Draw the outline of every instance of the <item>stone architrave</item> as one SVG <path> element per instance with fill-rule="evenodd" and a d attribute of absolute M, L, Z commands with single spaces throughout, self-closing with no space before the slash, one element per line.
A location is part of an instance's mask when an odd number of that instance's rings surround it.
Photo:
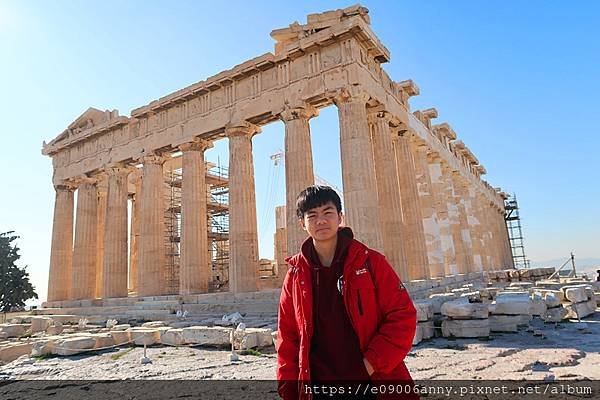
<path fill-rule="evenodd" d="M 442 251 L 444 255 L 444 273 L 447 277 L 458 273 L 456 258 L 456 247 L 452 233 L 451 226 L 451 214 L 453 211 L 449 204 L 448 199 L 449 195 L 448 191 L 451 190 L 447 185 L 443 175 L 441 160 L 438 153 L 428 152 L 429 169 L 432 186 L 431 186 L 436 208 L 440 232 Z"/>
<path fill-rule="evenodd" d="M 379 251 L 383 251 L 383 241 L 380 223 L 374 162 L 367 118 L 366 104 L 369 99 L 368 93 L 352 93 L 345 89 L 333 99 L 338 109 L 340 132 L 340 146 L 345 213 L 344 225 L 351 227 L 359 239 L 368 246 Z"/>
<path fill-rule="evenodd" d="M 206 186 L 206 170 L 204 158 L 204 151 L 213 146 L 210 142 L 198 139 L 193 142 L 183 144 L 179 147 L 183 151 L 182 200 L 181 231 L 181 264 L 179 276 L 180 280 L 179 293 L 183 295 L 195 293 L 208 293 L 211 276 L 210 260 L 208 256 L 207 199 Z"/>
<path fill-rule="evenodd" d="M 287 244 L 287 254 L 292 255 L 298 252 L 302 243 L 308 236 L 299 224 L 296 212 L 296 199 L 299 193 L 307 187 L 314 184 L 314 174 L 309 119 L 319 114 L 313 106 L 305 106 L 303 107 L 286 109 L 280 114 L 280 118 L 285 122 L 285 163 L 286 185 L 286 222 Z"/>
<path fill-rule="evenodd" d="M 401 195 L 399 190 L 397 169 L 391 135 L 389 114 L 382 111 L 375 111 L 368 115 L 371 132 L 379 205 L 379 214 L 383 237 L 384 253 L 402 281 L 408 281 L 408 274 L 407 261 L 404 247 L 405 229 L 402 214 Z"/>
<path fill-rule="evenodd" d="M 427 279 L 429 276 L 429 260 L 428 260 L 423 221 L 417 186 L 413 153 L 411 148 L 408 131 L 398 130 L 398 134 L 394 137 L 393 142 L 395 152 L 401 203 L 403 215 L 403 219 L 406 232 L 404 239 L 409 280 Z"/>
<path fill-rule="evenodd" d="M 95 298 L 96 278 L 97 224 L 98 194 L 96 185 L 97 179 L 86 177 L 80 177 L 77 194 L 77 204 L 73 258 L 72 287 L 71 297 L 73 300 L 90 299 Z"/>
<path fill-rule="evenodd" d="M 55 197 L 54 214 L 50 263 L 48 287 L 48 301 L 55 301 L 66 300 L 70 298 L 70 290 L 72 271 L 73 243 L 73 222 L 74 200 L 74 187 L 68 184 L 55 185 Z"/>
<path fill-rule="evenodd" d="M 231 292 L 235 293 L 256 291 L 259 265 L 258 258 L 258 243 L 254 173 L 252 150 L 252 137 L 260 131 L 259 127 L 248 123 L 234 124 L 226 128 L 226 134 L 229 138 L 229 254 L 229 288 Z"/>
<path fill-rule="evenodd" d="M 427 157 L 427 146 L 423 143 L 415 143 L 414 152 L 415 172 L 420 204 L 423 218 L 423 224 L 426 242 L 429 265 L 429 276 L 432 278 L 445 276 L 444 263 L 444 255 L 442 248 L 440 229 L 432 187 Z"/>
<path fill-rule="evenodd" d="M 165 264 L 166 260 L 164 239 L 165 241 L 165 204 L 163 192 L 163 165 L 166 159 L 156 154 L 150 154 L 142 158 L 143 168 L 140 208 L 140 258 L 138 272 L 138 296 L 149 296 L 165 294 L 166 290 Z"/>
<path fill-rule="evenodd" d="M 103 298 L 127 297 L 128 289 L 128 176 L 132 169 L 123 165 L 111 165 L 106 170 L 108 174 L 108 183 L 107 206 L 105 222 L 104 243 Z"/>

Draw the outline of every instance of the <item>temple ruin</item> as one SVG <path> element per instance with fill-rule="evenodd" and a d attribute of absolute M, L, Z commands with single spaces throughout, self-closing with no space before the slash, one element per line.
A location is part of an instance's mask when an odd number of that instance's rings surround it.
<path fill-rule="evenodd" d="M 271 278 L 266 286 L 277 287 L 286 271 L 284 255 L 296 253 L 306 234 L 297 225 L 294 206 L 297 193 L 315 181 L 313 167 L 309 121 L 318 116 L 320 108 L 334 106 L 338 109 L 345 223 L 353 228 L 358 239 L 384 253 L 405 283 L 413 283 L 513 268 L 513 261 L 504 216 L 504 193 L 481 178 L 487 171 L 464 142 L 460 140 L 448 122 L 435 123 L 437 109 L 411 110 L 409 100 L 420 92 L 412 80 L 394 81 L 382 67 L 391 55 L 372 30 L 367 9 L 358 5 L 346 9 L 308 15 L 306 24 L 295 23 L 271 32 L 276 49 L 131 111 L 131 117 L 90 108 L 53 140 L 43 146 L 42 154 L 52 157 L 54 186 L 56 192 L 48 289 L 48 307 L 85 300 L 159 296 L 186 296 L 224 290 L 235 294 L 260 291 L 265 285 L 260 278 Z M 279 119 L 285 126 L 285 153 L 286 207 L 278 209 L 275 243 L 276 268 L 259 261 L 252 139 L 261 132 L 261 127 Z M 204 153 L 215 141 L 226 138 L 229 142 L 229 164 L 226 168 L 206 162 Z"/>

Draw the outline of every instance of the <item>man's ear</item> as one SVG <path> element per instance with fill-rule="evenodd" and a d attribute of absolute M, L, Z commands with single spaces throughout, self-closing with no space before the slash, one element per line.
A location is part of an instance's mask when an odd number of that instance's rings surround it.
<path fill-rule="evenodd" d="M 339 212 L 338 215 L 338 223 L 340 226 L 344 226 L 344 216 L 342 212 Z"/>
<path fill-rule="evenodd" d="M 298 221 L 298 225 L 305 231 L 307 231 L 307 229 L 305 225 L 304 218 L 299 218 Z"/>

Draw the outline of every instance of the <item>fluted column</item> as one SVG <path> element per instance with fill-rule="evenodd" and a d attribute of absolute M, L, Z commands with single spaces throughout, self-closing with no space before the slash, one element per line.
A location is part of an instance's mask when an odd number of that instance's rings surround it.
<path fill-rule="evenodd" d="M 414 159 L 407 131 L 398 131 L 398 133 L 394 138 L 393 143 L 395 151 L 401 204 L 402 208 L 404 224 L 406 228 L 406 234 L 403 241 L 405 245 L 409 280 L 427 279 L 429 276 L 429 262 L 428 260 L 423 221 L 416 180 Z"/>
<path fill-rule="evenodd" d="M 285 124 L 285 163 L 286 185 L 286 221 L 287 243 L 287 254 L 292 255 L 298 252 L 302 243 L 308 235 L 299 225 L 296 213 L 296 199 L 299 193 L 307 187 L 314 184 L 314 174 L 309 119 L 317 115 L 317 110 L 310 106 L 305 107 L 287 109 L 279 115 Z"/>
<path fill-rule="evenodd" d="M 476 192 L 476 188 L 472 186 L 467 186 L 466 190 L 468 194 L 468 212 L 467 221 L 470 228 L 471 236 L 473 244 L 473 253 L 474 269 L 476 273 L 484 270 L 484 244 L 482 234 L 482 222 L 479 214 L 478 203 Z"/>
<path fill-rule="evenodd" d="M 444 275 L 448 276 L 458 274 L 456 258 L 455 244 L 453 238 L 451 228 L 449 204 L 448 203 L 448 188 L 442 174 L 441 158 L 436 154 L 429 152 L 428 155 L 430 177 L 432 184 L 432 192 L 434 197 L 440 232 L 442 251 L 444 255 Z"/>
<path fill-rule="evenodd" d="M 226 134 L 229 138 L 229 220 L 229 290 L 235 293 L 257 291 L 257 285 L 259 264 L 258 259 L 258 244 L 254 174 L 252 151 L 252 137 L 259 131 L 259 127 L 249 124 L 242 124 L 226 128 Z"/>
<path fill-rule="evenodd" d="M 475 266 L 474 255 L 474 241 L 469 223 L 469 217 L 471 213 L 471 202 L 469 196 L 468 190 L 466 186 L 467 184 L 457 171 L 451 171 L 451 177 L 456 195 L 455 199 L 459 214 L 459 223 L 464 253 L 464 258 L 465 266 L 463 272 L 474 272 L 478 271 Z"/>
<path fill-rule="evenodd" d="M 353 94 L 343 92 L 335 97 L 334 101 L 338 108 L 340 135 L 340 145 L 345 212 L 344 224 L 352 228 L 358 239 L 368 246 L 383 252 L 383 241 L 380 223 L 374 162 L 367 118 L 366 103 L 370 96 L 363 93 Z"/>
<path fill-rule="evenodd" d="M 166 291 L 165 254 L 165 222 L 164 215 L 165 211 L 164 194 L 163 169 L 164 157 L 154 154 L 150 154 L 142 158 L 143 166 L 140 212 L 140 262 L 138 272 L 138 296 L 164 295 Z"/>
<path fill-rule="evenodd" d="M 384 252 L 390 263 L 403 281 L 408 281 L 407 261 L 404 247 L 405 229 L 403 220 L 397 169 L 391 135 L 389 115 L 380 111 L 368 114 L 369 122 L 371 131 L 379 206 L 380 216 L 380 223 L 382 228 Z"/>
<path fill-rule="evenodd" d="M 98 196 L 96 184 L 96 179 L 81 177 L 79 181 L 77 196 L 77 204 L 75 232 L 73 255 L 72 292 L 72 299 L 77 300 L 95 298 L 96 277 L 97 225 L 97 220 Z"/>
<path fill-rule="evenodd" d="M 206 170 L 204 158 L 205 150 L 213 146 L 211 142 L 200 140 L 179 146 L 183 153 L 182 158 L 182 195 L 181 234 L 181 263 L 179 276 L 180 280 L 179 294 L 185 295 L 195 293 L 207 293 L 211 276 L 208 242 L 206 176 Z"/>
<path fill-rule="evenodd" d="M 73 240 L 73 235 L 74 187 L 66 184 L 55 185 L 55 199 L 50 260 L 47 301 L 54 301 L 66 300 L 70 298 L 70 289 L 72 272 Z"/>
<path fill-rule="evenodd" d="M 481 221 L 481 233 L 483 245 L 483 251 L 484 269 L 488 271 L 496 269 L 493 264 L 491 232 L 487 215 L 487 201 L 484 195 L 479 192 L 477 196 L 478 200 L 478 207 L 479 217 Z"/>
<path fill-rule="evenodd" d="M 107 168 L 108 180 L 107 208 L 105 222 L 104 239 L 103 298 L 127 297 L 128 290 L 128 178 L 131 168 L 123 165 L 113 165 Z"/>
<path fill-rule="evenodd" d="M 104 264 L 104 238 L 107 203 L 107 193 L 108 191 L 106 179 L 103 179 L 97 183 L 98 195 L 97 232 L 96 270 L 95 297 L 103 297 L 103 287 L 104 283 L 103 280 L 104 272 L 103 274 Z"/>
<path fill-rule="evenodd" d="M 505 263 L 507 268 L 514 268 L 514 262 L 513 258 L 511 245 L 505 218 L 505 209 L 503 208 L 500 213 L 499 217 L 499 221 L 501 232 L 504 250 L 505 258 Z"/>
<path fill-rule="evenodd" d="M 444 254 L 442 250 L 442 242 L 435 201 L 430 175 L 427 157 L 427 146 L 423 143 L 415 142 L 414 151 L 415 171 L 419 197 L 423 219 L 422 221 L 425 235 L 429 265 L 429 272 L 431 278 L 445 276 L 444 265 Z"/>
<path fill-rule="evenodd" d="M 466 218 L 464 206 L 459 192 L 458 181 L 455 185 L 454 171 L 446 164 L 442 164 L 442 179 L 444 180 L 446 189 L 448 213 L 452 238 L 454 245 L 456 260 L 457 272 L 463 274 L 469 272 L 472 267 L 472 253 L 470 249 L 470 239 L 468 229 L 466 226 Z"/>
<path fill-rule="evenodd" d="M 140 214 L 141 192 L 141 171 L 138 170 L 135 177 L 132 180 L 136 191 L 130 196 L 131 206 L 129 254 L 128 291 L 135 292 L 137 295 L 138 285 L 139 257 L 140 229 Z"/>

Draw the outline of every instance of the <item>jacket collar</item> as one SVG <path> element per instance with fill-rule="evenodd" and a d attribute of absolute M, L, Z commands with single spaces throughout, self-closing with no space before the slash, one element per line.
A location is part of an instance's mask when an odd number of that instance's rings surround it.
<path fill-rule="evenodd" d="M 346 266 L 352 266 L 352 268 L 357 268 L 363 264 L 368 253 L 368 247 L 355 239 L 351 228 L 347 227 L 340 227 L 338 230 L 338 235 L 343 235 L 352 240 L 349 246 L 344 266 L 344 270 L 346 270 Z M 310 264 L 305 254 L 308 254 L 308 246 L 312 245 L 312 238 L 308 237 L 303 243 L 301 247 L 301 251 L 293 256 L 286 258 L 285 261 L 291 266 L 301 270 L 308 268 Z"/>

